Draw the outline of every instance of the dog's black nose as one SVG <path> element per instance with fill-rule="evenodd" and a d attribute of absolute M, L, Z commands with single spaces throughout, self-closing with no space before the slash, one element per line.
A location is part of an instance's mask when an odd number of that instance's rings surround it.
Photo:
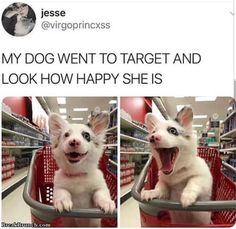
<path fill-rule="evenodd" d="M 153 134 L 149 139 L 150 144 L 151 143 L 154 143 L 155 141 Z"/>
<path fill-rule="evenodd" d="M 75 147 L 80 145 L 80 141 L 76 139 L 73 139 L 69 141 L 69 144 L 71 147 Z"/>

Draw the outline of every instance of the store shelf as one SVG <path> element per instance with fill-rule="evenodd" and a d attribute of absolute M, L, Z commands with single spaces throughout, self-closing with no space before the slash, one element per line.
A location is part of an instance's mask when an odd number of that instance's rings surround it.
<path fill-rule="evenodd" d="M 115 133 L 117 132 L 117 128 L 119 127 L 116 126 L 114 126 L 106 130 L 106 132 L 110 132 Z"/>
<path fill-rule="evenodd" d="M 226 133 L 219 137 L 221 138 L 219 139 L 232 138 L 236 137 L 236 128 Z"/>
<path fill-rule="evenodd" d="M 44 146 L 2 146 L 3 150 L 4 148 L 7 149 L 37 149 L 42 147 Z"/>
<path fill-rule="evenodd" d="M 208 145 L 210 147 L 219 147 L 219 143 L 217 142 L 209 142 Z"/>
<path fill-rule="evenodd" d="M 235 110 L 232 112 L 231 113 L 223 122 L 224 123 L 230 119 L 236 112 L 236 110 Z"/>
<path fill-rule="evenodd" d="M 20 124 L 25 126 L 26 127 L 31 129 L 32 130 L 45 136 L 48 138 L 50 137 L 48 135 L 44 133 L 39 130 L 38 130 L 32 126 L 23 121 L 4 111 L 2 111 L 2 120 L 12 121 Z"/>
<path fill-rule="evenodd" d="M 118 166 L 117 162 L 113 161 L 114 160 L 109 159 L 109 163 L 112 164 L 112 165 L 117 167 Z"/>
<path fill-rule="evenodd" d="M 112 147 L 117 147 L 117 143 L 113 143 L 115 144 L 104 144 L 104 147 L 109 147 L 107 148 Z"/>
<path fill-rule="evenodd" d="M 133 137 L 123 134 L 120 134 L 120 139 L 123 140 L 131 141 L 135 141 L 148 144 L 148 141 L 147 141 Z"/>
<path fill-rule="evenodd" d="M 123 186 L 121 186 L 120 191 L 120 193 L 121 197 L 125 195 L 130 192 L 131 192 L 131 190 L 134 184 L 134 181 L 132 181 L 132 182 Z"/>
<path fill-rule="evenodd" d="M 29 167 L 24 167 L 24 168 L 16 170 L 15 169 L 15 174 L 10 178 L 3 181 L 2 182 L 2 199 L 4 198 L 10 193 L 18 187 L 25 181 L 28 171 Z"/>
<path fill-rule="evenodd" d="M 133 121 L 130 121 L 121 117 L 121 127 L 124 127 L 126 129 L 134 129 L 134 128 L 147 134 L 148 134 L 148 131 L 132 122 Z"/>
<path fill-rule="evenodd" d="M 139 155 L 147 155 L 145 154 L 149 155 L 152 153 L 150 152 L 119 152 L 122 154 L 127 154 L 132 155 L 130 154 Z"/>
<path fill-rule="evenodd" d="M 235 151 L 236 151 L 236 147 L 232 147 L 232 148 L 221 149 L 218 151 L 222 152 Z"/>
<path fill-rule="evenodd" d="M 134 184 L 136 179 L 137 179 L 137 177 L 136 175 L 134 179 L 131 183 L 121 186 L 120 189 L 120 204 L 122 204 L 131 198 L 131 190 Z"/>
<path fill-rule="evenodd" d="M 18 132 L 4 128 L 2 128 L 2 133 L 8 134 L 12 134 L 20 136 L 27 137 L 27 138 L 36 140 L 40 141 L 44 141 L 44 142 L 48 140 L 44 140 L 34 137 L 28 135 Z"/>
<path fill-rule="evenodd" d="M 118 107 L 114 108 L 109 114 L 111 115 L 117 111 L 118 109 Z"/>

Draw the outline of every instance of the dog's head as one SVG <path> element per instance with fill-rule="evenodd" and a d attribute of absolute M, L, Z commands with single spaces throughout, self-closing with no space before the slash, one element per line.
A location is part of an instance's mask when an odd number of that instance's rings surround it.
<path fill-rule="evenodd" d="M 103 140 L 105 135 L 105 131 L 108 125 L 109 121 L 109 116 L 107 112 L 102 112 L 98 114 L 94 114 L 90 115 L 88 124 L 70 124 L 64 120 L 58 115 L 54 113 L 50 115 L 49 120 L 49 124 L 50 138 L 55 159 L 59 167 L 66 172 L 71 174 L 75 174 L 81 172 L 86 172 L 90 169 L 96 167 L 101 156 L 103 149 Z"/>
<path fill-rule="evenodd" d="M 193 113 L 191 107 L 184 107 L 176 116 L 175 120 L 160 120 L 151 113 L 148 113 L 145 118 L 145 122 L 149 132 L 148 136 L 148 140 L 150 143 L 152 154 L 156 160 L 159 168 L 164 174 L 168 175 L 177 170 L 186 166 L 186 163 L 189 163 L 192 157 L 196 152 L 196 145 L 195 140 L 192 134 L 192 127 Z"/>

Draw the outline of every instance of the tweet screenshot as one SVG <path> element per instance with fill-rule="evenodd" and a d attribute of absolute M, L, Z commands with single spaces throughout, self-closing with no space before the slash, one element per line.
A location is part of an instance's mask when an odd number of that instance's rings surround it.
<path fill-rule="evenodd" d="M 134 228 L 147 227 L 233 227 L 236 222 L 236 144 L 235 57 L 235 0 L 86 0 L 40 0 L 0 0 L 0 44 L 1 152 L 1 193 L 1 227 L 83 227 Z"/>

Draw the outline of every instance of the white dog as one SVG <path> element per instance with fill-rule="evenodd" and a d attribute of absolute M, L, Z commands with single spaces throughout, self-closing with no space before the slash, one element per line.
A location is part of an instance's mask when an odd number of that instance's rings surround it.
<path fill-rule="evenodd" d="M 148 138 L 153 156 L 157 162 L 159 170 L 159 180 L 153 190 L 142 190 L 141 194 L 141 198 L 148 201 L 155 198 L 162 199 L 168 199 L 181 202 L 183 208 L 186 208 L 197 201 L 210 200 L 212 189 L 212 177 L 208 167 L 204 160 L 197 156 L 196 140 L 192 133 L 192 125 L 193 113 L 191 107 L 184 107 L 177 115 L 176 120 L 160 120 L 150 113 L 146 115 L 145 120 L 149 133 Z M 184 211 L 170 211 L 170 214 L 172 223 L 189 224 L 209 224 L 211 221 L 211 214 L 208 212 Z"/>
<path fill-rule="evenodd" d="M 49 120 L 50 137 L 52 145 L 53 154 L 59 168 L 55 173 L 54 182 L 54 186 L 53 203 L 55 208 L 60 212 L 64 210 L 69 211 L 73 208 L 91 208 L 98 207 L 107 213 L 112 213 L 115 208 L 115 204 L 111 199 L 110 194 L 103 176 L 102 172 L 97 168 L 99 160 L 103 151 L 103 140 L 105 135 L 105 131 L 108 125 L 109 119 L 108 113 L 102 112 L 98 114 L 90 116 L 88 125 L 80 124 L 69 124 L 58 115 L 56 114 L 51 114 Z M 96 226 L 100 226 L 100 219 L 81 219 L 69 218 L 64 220 L 64 226 L 79 226 L 83 227 L 88 226 L 92 227 Z"/>

